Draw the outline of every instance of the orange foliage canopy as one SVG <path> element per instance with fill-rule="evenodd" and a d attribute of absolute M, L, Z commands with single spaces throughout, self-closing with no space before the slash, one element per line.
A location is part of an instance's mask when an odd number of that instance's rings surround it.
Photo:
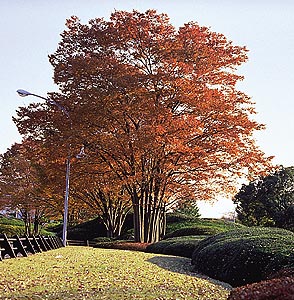
<path fill-rule="evenodd" d="M 117 11 L 112 14 L 110 20 L 96 19 L 90 21 L 87 25 L 81 24 L 77 16 L 67 20 L 67 28 L 62 35 L 62 39 L 56 52 L 50 56 L 50 61 L 54 68 L 54 79 L 61 92 L 57 94 L 50 94 L 52 98 L 65 106 L 71 115 L 72 123 L 71 132 L 65 131 L 69 128 L 55 118 L 59 134 L 70 136 L 72 145 L 85 143 L 89 161 L 94 160 L 100 164 L 91 165 L 88 170 L 99 169 L 101 176 L 110 172 L 117 178 L 118 184 L 126 188 L 139 215 L 148 215 L 148 211 L 165 210 L 166 204 L 187 197 L 213 198 L 216 192 L 234 192 L 235 180 L 242 175 L 251 179 L 265 171 L 270 165 L 270 159 L 265 157 L 256 145 L 253 136 L 254 131 L 263 129 L 263 125 L 259 124 L 253 120 L 254 106 L 249 97 L 236 89 L 236 83 L 243 78 L 235 73 L 236 68 L 247 60 L 247 51 L 245 47 L 235 46 L 223 36 L 193 22 L 184 25 L 177 30 L 171 25 L 166 14 L 158 14 L 153 10 L 149 10 L 144 13 Z M 148 223 L 139 235 L 143 237 L 152 226 Z M 27 121 L 20 115 L 19 127 Z M 28 134 L 30 130 L 24 125 L 23 132 Z M 56 143 L 62 143 L 61 138 Z"/>

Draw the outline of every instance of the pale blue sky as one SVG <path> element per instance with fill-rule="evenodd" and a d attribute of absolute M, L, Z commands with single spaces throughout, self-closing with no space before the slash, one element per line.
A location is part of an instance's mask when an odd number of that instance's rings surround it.
<path fill-rule="evenodd" d="M 54 52 L 60 39 L 60 34 L 65 28 L 65 20 L 72 15 L 76 15 L 86 24 L 89 19 L 100 17 L 107 19 L 114 10 L 134 10 L 145 11 L 152 8 L 169 15 L 172 24 L 177 27 L 189 21 L 196 21 L 201 25 L 210 27 L 212 31 L 222 33 L 235 44 L 241 46 L 245 45 L 249 50 L 249 61 L 238 71 L 245 76 L 245 80 L 239 85 L 240 89 L 250 96 L 255 101 L 258 114 L 256 118 L 259 122 L 266 123 L 267 129 L 257 135 L 257 143 L 266 154 L 275 156 L 275 163 L 290 166 L 294 166 L 294 157 L 292 153 L 294 149 L 293 135 L 294 127 L 294 103 L 293 99 L 294 67 L 294 1 L 288 0 L 177 0 L 120 0 L 0 0 L 0 71 L 1 104 L 0 115 L 0 153 L 2 153 L 15 142 L 19 142 L 20 138 L 12 119 L 17 107 L 35 99 L 29 98 L 20 98 L 15 91 L 20 88 L 45 96 L 47 92 L 57 89 L 52 80 L 53 71 L 48 61 L 48 55 Z M 226 210 L 232 206 L 220 205 L 218 211 Z"/>

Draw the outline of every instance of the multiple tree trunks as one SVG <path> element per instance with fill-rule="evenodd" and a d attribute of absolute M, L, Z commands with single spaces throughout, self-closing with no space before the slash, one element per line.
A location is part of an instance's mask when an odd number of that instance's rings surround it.
<path fill-rule="evenodd" d="M 55 237 L 34 236 L 30 237 L 26 236 L 22 237 L 16 236 L 12 238 L 9 238 L 4 234 L 0 236 L 0 260 L 7 258 L 15 258 L 19 256 L 26 257 L 31 254 L 35 254 L 41 252 L 56 249 L 62 247 L 63 245 L 59 237 L 53 236 Z"/>

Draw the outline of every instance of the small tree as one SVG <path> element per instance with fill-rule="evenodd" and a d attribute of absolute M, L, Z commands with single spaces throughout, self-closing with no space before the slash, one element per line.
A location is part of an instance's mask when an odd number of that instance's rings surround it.
<path fill-rule="evenodd" d="M 179 203 L 175 209 L 174 212 L 183 214 L 190 217 L 195 218 L 199 218 L 201 215 L 199 211 L 199 209 L 197 205 L 197 202 L 194 202 L 189 199 L 185 201 Z"/>
<path fill-rule="evenodd" d="M 0 156 L 0 196 L 2 204 L 3 205 L 11 210 L 18 211 L 24 222 L 27 235 L 39 234 L 40 226 L 45 216 L 52 216 L 56 214 L 56 209 L 54 206 L 54 202 L 50 202 L 49 197 L 46 193 L 46 180 L 41 163 L 41 159 L 35 160 L 32 154 L 37 148 L 36 143 L 26 140 L 19 144 L 15 144 L 5 153 Z"/>
<path fill-rule="evenodd" d="M 274 173 L 258 180 L 242 186 L 239 192 L 235 196 L 233 200 L 237 206 L 236 210 L 240 221 L 244 224 L 250 226 L 258 225 L 267 226 L 274 226 L 291 229 L 294 229 L 294 167 L 289 167 L 287 168 L 282 168 Z"/>

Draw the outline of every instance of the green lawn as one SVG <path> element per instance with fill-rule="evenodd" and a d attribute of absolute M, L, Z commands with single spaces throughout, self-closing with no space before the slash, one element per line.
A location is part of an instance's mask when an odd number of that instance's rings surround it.
<path fill-rule="evenodd" d="M 206 280 L 185 273 L 187 265 L 191 263 L 189 259 L 178 257 L 157 255 L 150 253 L 83 247 L 66 247 L 30 256 L 26 258 L 8 259 L 0 262 L 0 299 L 113 299 L 124 299 L 128 300 L 133 299 L 173 300 L 188 299 L 227 299 L 229 292 L 223 287 Z"/>

